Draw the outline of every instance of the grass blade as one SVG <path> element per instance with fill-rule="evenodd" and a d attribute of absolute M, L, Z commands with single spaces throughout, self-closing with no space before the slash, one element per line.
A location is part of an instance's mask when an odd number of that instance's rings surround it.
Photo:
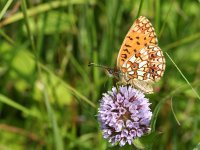
<path fill-rule="evenodd" d="M 140 15 L 143 3 L 144 0 L 140 0 L 139 11 L 138 9 L 137 17 L 136 17 L 137 19 Z"/>
<path fill-rule="evenodd" d="M 190 83 L 182 72 L 173 60 L 169 55 L 167 52 L 165 52 L 168 57 L 170 60 L 174 65 L 184 79 L 191 88 L 192 90 L 199 100 L 200 100 L 200 96 L 199 95 Z"/>
<path fill-rule="evenodd" d="M 13 0 L 8 0 L 6 4 L 0 13 L 0 20 L 1 20 L 3 16 L 6 12 L 8 8 L 11 4 Z"/>
<path fill-rule="evenodd" d="M 70 1 L 66 0 L 64 1 L 53 1 L 46 3 L 40 5 L 33 8 L 27 10 L 27 15 L 28 17 L 37 15 L 37 14 L 52 10 L 53 9 L 55 9 L 61 7 L 66 7 L 67 5 L 74 4 L 81 4 L 85 3 L 85 0 L 81 0 L 77 1 L 76 0 L 72 0 Z M 16 14 L 0 22 L 0 27 L 7 25 L 20 20 L 23 19 L 23 13 L 16 13 Z M 96 2 L 93 0 L 89 0 L 90 4 L 94 4 Z"/>
<path fill-rule="evenodd" d="M 25 107 L 17 103 L 13 100 L 7 97 L 2 94 L 0 94 L 0 102 L 4 103 L 18 110 L 19 110 L 25 114 L 32 115 L 33 115 L 28 108 Z"/>
<path fill-rule="evenodd" d="M 200 38 L 200 32 L 197 33 L 187 37 L 175 42 L 168 45 L 163 48 L 163 49 L 168 50 L 179 46 L 190 42 L 196 40 Z"/>

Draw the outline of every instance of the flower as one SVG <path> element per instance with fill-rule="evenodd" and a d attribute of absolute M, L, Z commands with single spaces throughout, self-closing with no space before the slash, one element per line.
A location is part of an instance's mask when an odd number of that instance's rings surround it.
<path fill-rule="evenodd" d="M 114 86 L 111 91 L 106 92 L 108 93 L 104 93 L 100 103 L 100 107 L 98 110 L 98 119 L 100 123 L 103 134 L 103 137 L 109 141 L 113 145 L 118 143 L 120 146 L 124 146 L 127 142 L 130 146 L 131 145 L 134 139 L 141 136 L 149 131 L 149 126 L 152 114 L 152 113 L 149 107 L 150 104 L 147 98 L 145 98 L 144 94 L 130 86 L 120 86 L 118 90 Z"/>

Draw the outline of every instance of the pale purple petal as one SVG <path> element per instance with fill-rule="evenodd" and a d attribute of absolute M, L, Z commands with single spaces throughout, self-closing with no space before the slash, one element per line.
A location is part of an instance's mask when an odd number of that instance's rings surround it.
<path fill-rule="evenodd" d="M 115 128 L 116 132 L 121 132 L 123 127 L 124 127 L 124 122 L 121 120 L 120 120 L 115 124 Z"/>
<path fill-rule="evenodd" d="M 137 132 L 137 136 L 140 137 L 143 135 L 143 131 L 140 129 L 138 129 Z"/>
<path fill-rule="evenodd" d="M 119 144 L 121 147 L 125 145 L 127 141 L 124 137 L 120 142 Z"/>
<path fill-rule="evenodd" d="M 127 137 L 129 132 L 127 129 L 123 129 L 125 130 L 122 130 L 121 135 L 121 137 Z"/>

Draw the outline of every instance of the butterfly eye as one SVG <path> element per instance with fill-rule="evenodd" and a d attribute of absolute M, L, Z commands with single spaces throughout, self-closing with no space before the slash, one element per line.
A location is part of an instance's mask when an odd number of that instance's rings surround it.
<path fill-rule="evenodd" d="M 110 74 L 113 74 L 114 72 L 111 68 L 109 71 Z"/>
<path fill-rule="evenodd" d="M 113 77 L 117 77 L 113 69 L 108 68 L 107 67 L 106 72 L 108 75 L 108 76 Z"/>

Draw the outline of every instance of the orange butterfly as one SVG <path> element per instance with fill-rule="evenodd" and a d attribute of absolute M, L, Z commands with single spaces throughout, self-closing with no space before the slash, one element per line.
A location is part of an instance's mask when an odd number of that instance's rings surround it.
<path fill-rule="evenodd" d="M 153 89 L 152 85 L 160 79 L 163 75 L 165 68 L 165 59 L 163 53 L 158 45 L 156 34 L 152 25 L 148 19 L 144 16 L 140 16 L 133 24 L 126 36 L 121 46 L 117 59 L 117 66 L 114 70 L 108 67 L 97 65 L 96 66 L 102 67 L 106 69 L 109 75 L 115 77 L 121 84 L 125 85 L 130 84 L 144 93 L 153 93 Z M 94 65 L 92 62 L 90 65 Z"/>

